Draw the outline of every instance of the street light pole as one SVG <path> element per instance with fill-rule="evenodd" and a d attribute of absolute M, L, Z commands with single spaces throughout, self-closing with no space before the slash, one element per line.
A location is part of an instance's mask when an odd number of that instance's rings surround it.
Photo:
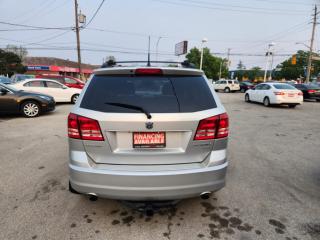
<path fill-rule="evenodd" d="M 205 43 L 209 40 L 207 38 L 203 38 L 202 41 L 201 46 L 201 50 L 200 65 L 200 70 L 202 70 L 203 60 L 203 47 L 204 43 Z"/>

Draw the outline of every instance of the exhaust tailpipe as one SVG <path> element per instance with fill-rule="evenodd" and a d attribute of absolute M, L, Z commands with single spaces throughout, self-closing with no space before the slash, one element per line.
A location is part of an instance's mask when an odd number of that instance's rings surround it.
<path fill-rule="evenodd" d="M 88 193 L 89 199 L 91 201 L 97 201 L 98 199 L 98 198 L 97 194 L 93 193 Z"/>
<path fill-rule="evenodd" d="M 200 194 L 201 199 L 206 200 L 210 198 L 211 192 L 204 192 Z"/>

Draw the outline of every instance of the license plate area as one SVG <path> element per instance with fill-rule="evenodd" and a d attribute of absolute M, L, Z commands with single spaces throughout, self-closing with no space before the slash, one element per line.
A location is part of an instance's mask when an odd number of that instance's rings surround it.
<path fill-rule="evenodd" d="M 288 97 L 294 97 L 296 95 L 294 93 L 290 93 L 289 92 Z"/>
<path fill-rule="evenodd" d="M 133 148 L 165 148 L 166 146 L 166 136 L 165 132 L 133 132 L 132 136 L 133 138 Z"/>

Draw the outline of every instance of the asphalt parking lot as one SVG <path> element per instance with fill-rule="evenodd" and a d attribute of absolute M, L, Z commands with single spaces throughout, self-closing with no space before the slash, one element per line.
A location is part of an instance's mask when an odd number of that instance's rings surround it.
<path fill-rule="evenodd" d="M 103 199 L 93 202 L 84 196 L 68 193 L 68 175 L 67 162 L 68 158 L 66 128 L 67 115 L 72 105 L 58 105 L 56 111 L 34 119 L 28 119 L 13 116 L 0 119 L 1 138 L 0 143 L 1 158 L 0 165 L 0 239 L 146 239 L 238 239 L 245 240 L 264 239 L 287 240 L 304 239 L 320 239 L 320 102 L 307 102 L 295 109 L 280 107 L 265 108 L 261 105 L 245 103 L 241 93 L 229 94 L 219 93 L 221 98 L 229 114 L 231 121 L 231 135 L 229 145 L 229 167 L 226 187 L 213 195 L 208 201 L 197 198 L 182 201 L 174 208 L 158 212 L 152 217 L 145 216 L 128 208 L 116 201 Z"/>

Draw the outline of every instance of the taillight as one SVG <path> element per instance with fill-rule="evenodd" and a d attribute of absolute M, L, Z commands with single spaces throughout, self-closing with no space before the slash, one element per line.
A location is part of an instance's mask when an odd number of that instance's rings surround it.
<path fill-rule="evenodd" d="M 223 138 L 228 136 L 229 123 L 228 116 L 226 113 L 207 118 L 200 121 L 195 135 L 194 140 L 207 140 L 212 139 Z"/>
<path fill-rule="evenodd" d="M 75 115 L 77 114 L 70 113 L 68 117 L 68 136 L 71 138 L 81 139 L 83 140 L 104 141 L 104 140 L 98 121 L 96 120 L 81 116 Z"/>
<path fill-rule="evenodd" d="M 303 93 L 300 91 L 298 94 L 298 96 L 303 96 Z"/>
<path fill-rule="evenodd" d="M 228 136 L 229 130 L 229 119 L 227 113 L 224 113 L 220 115 L 219 128 L 218 126 L 217 134 L 216 138 L 223 138 Z"/>
<path fill-rule="evenodd" d="M 315 93 L 317 91 L 315 90 L 308 90 L 308 93 Z"/>
<path fill-rule="evenodd" d="M 74 138 L 79 139 L 81 138 L 79 130 L 78 120 L 77 119 L 77 115 L 76 115 L 72 113 L 70 113 L 68 117 L 68 135 L 70 138 Z"/>
<path fill-rule="evenodd" d="M 275 95 L 285 95 L 285 93 L 283 92 L 274 92 Z"/>
<path fill-rule="evenodd" d="M 163 73 L 161 69 L 155 68 L 139 68 L 135 70 L 135 74 L 138 75 L 162 75 Z"/>

